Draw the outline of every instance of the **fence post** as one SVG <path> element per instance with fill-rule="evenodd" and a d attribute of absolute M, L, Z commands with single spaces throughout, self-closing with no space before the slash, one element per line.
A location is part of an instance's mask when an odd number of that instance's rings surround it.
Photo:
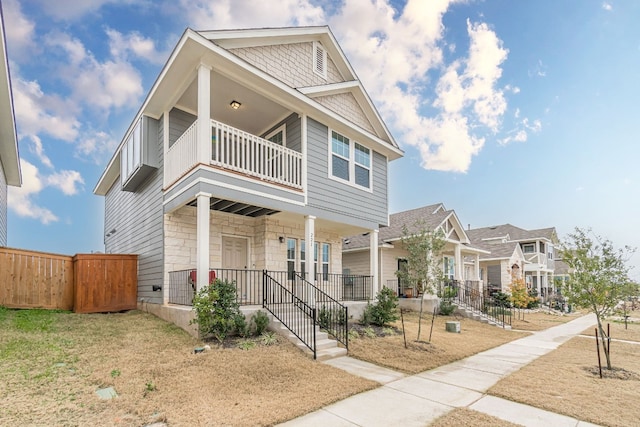
<path fill-rule="evenodd" d="M 266 274 L 267 276 L 266 270 L 262 270 L 262 286 L 263 292 L 262 305 L 264 309 L 266 307 L 267 299 L 267 293 Z"/>
<path fill-rule="evenodd" d="M 315 306 L 312 309 L 313 322 L 312 326 L 313 340 L 313 355 L 315 361 L 317 357 L 316 340 L 316 330 L 317 318 L 317 314 Z"/>

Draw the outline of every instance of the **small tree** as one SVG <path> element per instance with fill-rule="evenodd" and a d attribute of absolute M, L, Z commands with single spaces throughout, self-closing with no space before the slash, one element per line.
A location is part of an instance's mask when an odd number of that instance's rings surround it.
<path fill-rule="evenodd" d="M 441 254 L 445 245 L 444 235 L 441 230 L 435 231 L 428 228 L 423 221 L 418 220 L 414 223 L 410 229 L 405 223 L 402 228 L 402 243 L 407 252 L 407 263 L 406 268 L 396 272 L 397 277 L 402 281 L 416 285 L 419 293 L 434 293 L 436 284 L 442 280 L 443 274 L 441 264 Z M 423 299 L 421 299 L 419 320 L 418 341 L 420 337 L 422 313 L 423 311 Z"/>
<path fill-rule="evenodd" d="M 518 276 L 512 272 L 511 275 L 511 283 L 509 287 L 510 295 L 510 301 L 513 306 L 519 309 L 527 308 L 535 299 L 528 292 L 524 278 Z"/>
<path fill-rule="evenodd" d="M 234 332 L 245 333 L 246 323 L 244 316 L 240 311 L 236 298 L 236 288 L 235 283 L 224 280 L 216 279 L 208 286 L 200 290 L 193 298 L 193 309 L 195 312 L 195 318 L 189 323 L 198 325 L 200 335 L 204 338 L 212 334 L 220 343 L 230 334 Z"/>
<path fill-rule="evenodd" d="M 622 249 L 616 250 L 611 242 L 592 234 L 590 230 L 576 228 L 574 234 L 569 234 L 568 240 L 561 245 L 561 257 L 569 268 L 569 279 L 563 284 L 562 292 L 571 304 L 587 309 L 595 313 L 597 320 L 597 326 L 602 342 L 608 370 L 611 369 L 611 360 L 602 322 L 606 315 L 610 313 L 619 302 L 627 298 L 632 287 L 629 286 L 627 260 L 635 250 L 627 246 Z"/>

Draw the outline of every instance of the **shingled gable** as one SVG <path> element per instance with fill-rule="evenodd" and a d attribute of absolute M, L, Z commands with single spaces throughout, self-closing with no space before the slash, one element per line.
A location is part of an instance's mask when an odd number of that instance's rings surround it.
<path fill-rule="evenodd" d="M 419 222 L 428 229 L 434 230 L 444 226 L 447 221 L 451 221 L 452 225 L 461 233 L 457 233 L 461 243 L 465 244 L 469 244 L 470 242 L 454 210 L 447 210 L 442 203 L 439 203 L 389 215 L 389 226 L 380 228 L 378 237 L 380 244 L 389 243 L 400 240 L 403 235 L 403 226 L 407 225 L 409 232 L 418 231 L 414 225 Z M 369 250 L 369 239 L 368 234 L 351 236 L 343 240 L 343 251 Z"/>
<path fill-rule="evenodd" d="M 513 242 L 542 239 L 546 239 L 552 242 L 557 241 L 555 229 L 554 227 L 532 230 L 528 230 L 517 227 L 510 224 L 503 224 L 495 226 L 472 229 L 466 231 L 467 235 L 473 243 L 478 243 L 504 237 L 506 241 Z"/>
<path fill-rule="evenodd" d="M 329 98 L 342 94 L 348 94 L 349 110 L 358 110 L 365 118 L 369 126 L 357 125 L 393 146 L 399 148 L 351 66 L 328 26 L 309 26 L 305 27 L 270 28 L 231 30 L 197 31 L 202 36 L 261 70 L 269 74 L 339 114 L 344 113 L 336 109 Z M 277 50 L 282 56 L 282 62 L 296 67 L 303 60 L 310 60 L 310 55 L 300 55 L 300 49 L 282 50 L 277 48 L 305 44 L 309 46 L 312 42 L 319 43 L 326 52 L 328 65 L 334 68 L 333 78 L 326 81 L 303 82 L 295 79 L 290 67 L 278 68 L 269 66 L 269 60 L 263 57 Z"/>

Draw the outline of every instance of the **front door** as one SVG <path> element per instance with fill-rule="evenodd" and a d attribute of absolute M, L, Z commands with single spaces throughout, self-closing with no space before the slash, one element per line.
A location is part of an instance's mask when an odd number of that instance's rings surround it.
<path fill-rule="evenodd" d="M 229 280 L 235 281 L 237 290 L 237 296 L 239 304 L 246 304 L 253 303 L 252 299 L 258 295 L 253 295 L 250 286 L 250 282 L 247 277 L 248 253 L 248 239 L 235 237 L 222 236 L 222 268 L 228 270 L 224 276 Z"/>

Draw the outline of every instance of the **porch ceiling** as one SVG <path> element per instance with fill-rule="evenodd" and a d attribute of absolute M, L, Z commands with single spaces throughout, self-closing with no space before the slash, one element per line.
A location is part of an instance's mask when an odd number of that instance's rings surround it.
<path fill-rule="evenodd" d="M 258 206 L 212 197 L 210 203 L 210 209 L 212 210 L 252 217 L 258 217 L 278 213 L 279 211 Z M 190 206 L 197 207 L 197 201 L 195 200 L 187 204 Z"/>
<path fill-rule="evenodd" d="M 291 112 L 275 102 L 230 79 L 216 72 L 211 73 L 211 117 L 216 120 L 259 136 L 286 116 Z M 177 102 L 177 106 L 197 114 L 197 78 L 194 79 Z M 235 100 L 241 103 L 240 109 L 235 110 L 230 107 L 230 103 Z"/>

